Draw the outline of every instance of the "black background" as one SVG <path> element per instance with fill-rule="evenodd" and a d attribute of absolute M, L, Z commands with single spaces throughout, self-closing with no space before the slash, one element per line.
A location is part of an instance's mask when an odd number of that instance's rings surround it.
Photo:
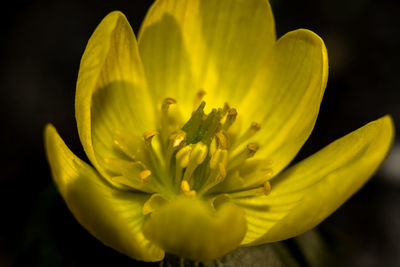
<path fill-rule="evenodd" d="M 78 138 L 74 115 L 74 103 L 75 85 L 81 55 L 92 32 L 106 14 L 115 9 L 124 11 L 136 34 L 145 13 L 152 1 L 42 1 L 8 1 L 9 7 L 2 7 L 0 55 L 1 124 L 0 215 L 0 266 L 91 266 L 107 264 L 111 266 L 134 266 L 134 261 L 104 246 L 85 231 L 74 219 L 53 185 L 44 153 L 43 142 L 43 127 L 48 121 L 54 124 L 70 148 L 81 158 L 85 158 Z M 400 2 L 395 0 L 374 1 L 370 0 L 307 0 L 301 1 L 275 0 L 271 3 L 274 11 L 278 36 L 297 28 L 307 28 L 317 33 L 325 40 L 330 60 L 330 77 L 315 130 L 299 155 L 298 160 L 316 151 L 337 138 L 385 114 L 392 114 L 398 129 L 400 122 L 400 100 L 399 61 L 400 33 L 399 26 Z M 397 138 L 397 148 L 378 174 L 348 202 L 319 226 L 319 230 L 328 241 L 336 262 L 342 266 L 400 266 L 400 207 L 399 142 Z"/>

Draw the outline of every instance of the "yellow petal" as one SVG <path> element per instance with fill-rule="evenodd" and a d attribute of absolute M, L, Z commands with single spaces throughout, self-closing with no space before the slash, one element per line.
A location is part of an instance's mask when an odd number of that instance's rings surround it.
<path fill-rule="evenodd" d="M 144 225 L 143 231 L 146 237 L 158 245 L 167 252 L 172 253 L 181 257 L 194 260 L 210 260 L 220 257 L 239 246 L 246 232 L 246 223 L 243 210 L 231 203 L 225 203 L 216 211 L 212 210 L 210 206 L 203 202 L 197 199 L 183 196 L 176 199 L 154 211 Z"/>
<path fill-rule="evenodd" d="M 104 176 L 105 174 L 101 166 L 99 157 L 104 158 L 113 157 L 113 138 L 112 134 L 116 129 L 125 130 L 140 136 L 146 131 L 155 128 L 153 114 L 154 105 L 149 98 L 145 81 L 145 77 L 134 34 L 128 22 L 123 14 L 119 12 L 112 12 L 104 18 L 90 38 L 82 58 L 78 76 L 75 107 L 79 135 L 86 153 L 93 164 Z"/>
<path fill-rule="evenodd" d="M 270 6 L 266 0 L 186 0 L 182 1 L 164 0 L 158 0 L 149 11 L 142 25 L 139 35 L 139 47 L 145 70 L 149 80 L 149 86 L 158 98 L 171 97 L 176 98 L 178 105 L 184 105 L 185 115 L 189 115 L 192 110 L 193 100 L 199 91 L 206 93 L 205 98 L 208 107 L 220 107 L 227 101 L 239 100 L 246 93 L 262 62 L 275 42 L 275 31 L 274 22 Z"/>
<path fill-rule="evenodd" d="M 143 236 L 142 229 L 144 217 L 142 213 L 142 207 L 149 195 L 117 190 L 105 182 L 99 174 L 88 165 L 75 156 L 67 147 L 52 125 L 47 125 L 45 131 L 45 141 L 47 157 L 50 164 L 53 177 L 58 189 L 75 217 L 80 223 L 84 227 L 94 236 L 108 246 L 133 258 L 146 261 L 156 261 L 161 260 L 164 256 L 164 252 L 152 244 Z"/>
<path fill-rule="evenodd" d="M 327 80 L 328 61 L 326 48 L 322 39 L 311 31 L 300 29 L 286 34 L 278 40 L 263 68 L 259 73 L 259 77 L 253 85 L 253 94 L 248 94 L 238 107 L 238 115 L 243 110 L 242 115 L 245 119 L 246 126 L 242 123 L 244 132 L 252 121 L 260 123 L 261 128 L 250 141 L 258 143 L 260 148 L 254 157 L 266 159 L 273 164 L 269 166 L 275 174 L 280 172 L 294 157 L 309 136 L 315 124 Z M 242 149 L 245 143 L 237 148 Z"/>
<path fill-rule="evenodd" d="M 314 227 L 339 207 L 367 181 L 376 171 L 388 153 L 394 137 L 394 127 L 391 117 L 385 116 L 337 140 L 315 154 L 290 168 L 271 181 L 272 189 L 270 195 L 263 197 L 256 197 L 244 199 L 233 199 L 235 203 L 245 209 L 248 223 L 248 232 L 243 242 L 244 245 L 253 245 L 286 239 L 300 234 Z"/>

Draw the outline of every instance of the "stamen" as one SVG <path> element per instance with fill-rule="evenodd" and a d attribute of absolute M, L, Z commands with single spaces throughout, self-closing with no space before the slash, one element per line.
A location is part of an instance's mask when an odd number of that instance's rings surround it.
<path fill-rule="evenodd" d="M 218 164 L 221 163 L 225 165 L 226 166 L 228 162 L 228 151 L 224 149 L 217 149 L 213 156 L 211 157 L 210 162 L 210 168 L 213 169 L 217 168 Z"/>
<path fill-rule="evenodd" d="M 211 142 L 209 146 L 209 155 L 211 156 L 216 152 L 217 146 L 217 142 L 216 137 L 214 137 Z"/>
<path fill-rule="evenodd" d="M 182 180 L 183 168 L 185 168 L 189 165 L 191 150 L 192 152 L 192 144 L 189 145 L 184 147 L 177 152 L 175 157 L 176 159 L 176 167 L 175 182 L 174 182 L 176 189 L 179 185 L 179 184 L 181 181 Z"/>
<path fill-rule="evenodd" d="M 151 171 L 149 170 L 145 170 L 141 171 L 138 175 L 138 176 L 140 180 L 144 181 L 151 175 Z"/>
<path fill-rule="evenodd" d="M 200 191 L 199 194 L 201 195 L 206 192 L 217 184 L 223 181 L 227 174 L 226 167 L 226 166 L 228 162 L 228 151 L 224 149 L 217 149 L 213 156 L 211 157 L 209 165 L 210 169 L 210 173 L 207 179 L 202 182 L 202 186 Z"/>
<path fill-rule="evenodd" d="M 151 140 L 152 142 L 153 137 L 159 134 L 159 132 L 154 130 L 150 130 L 152 131 L 148 131 L 143 134 L 143 138 L 144 138 L 146 144 L 151 145 Z"/>
<path fill-rule="evenodd" d="M 249 157 L 249 158 L 254 156 L 257 151 L 259 148 L 259 146 L 258 145 L 254 143 L 251 143 L 247 145 L 247 149 Z"/>
<path fill-rule="evenodd" d="M 250 127 L 250 131 L 254 132 L 255 133 L 261 129 L 261 125 L 259 123 L 255 122 L 253 122 Z"/>
<path fill-rule="evenodd" d="M 183 180 L 186 180 L 191 181 L 194 172 L 197 167 L 204 161 L 207 156 L 208 151 L 208 147 L 204 144 L 201 142 L 199 142 L 194 145 L 190 155 L 189 163 L 185 171 L 183 178 Z"/>
<path fill-rule="evenodd" d="M 170 174 L 171 162 L 173 159 L 173 155 L 181 146 L 182 148 L 185 143 L 186 133 L 182 131 L 178 131 L 177 133 L 172 134 L 169 138 L 169 142 L 168 146 L 164 159 L 165 159 L 166 173 Z"/>
<path fill-rule="evenodd" d="M 237 110 L 234 108 L 232 108 L 228 110 L 228 113 L 226 119 L 222 128 L 224 131 L 228 131 L 228 130 L 233 123 L 235 122 L 237 115 Z"/>
<path fill-rule="evenodd" d="M 222 163 L 219 163 L 218 165 L 219 175 L 223 178 L 225 178 L 227 174 L 226 167 L 225 167 L 226 165 Z"/>
<path fill-rule="evenodd" d="M 232 198 L 242 198 L 260 196 L 267 196 L 271 191 L 271 186 L 268 180 L 262 185 L 264 186 L 249 189 L 235 192 L 230 193 L 226 193 Z"/>
<path fill-rule="evenodd" d="M 152 130 L 144 133 L 143 135 L 145 146 L 146 152 L 147 152 L 151 168 L 156 175 L 155 175 L 158 179 L 158 180 L 161 184 L 164 182 L 163 179 L 160 179 L 160 175 L 163 171 L 163 167 L 162 163 L 165 163 L 159 158 L 163 156 L 161 155 L 157 155 L 156 151 L 160 151 L 159 147 L 159 143 L 156 142 L 155 145 L 158 145 L 155 149 L 153 143 L 153 138 L 157 135 L 159 135 L 159 131 Z M 159 140 L 154 140 L 157 141 Z"/>
<path fill-rule="evenodd" d="M 179 150 L 176 155 L 176 164 L 182 168 L 186 168 L 188 166 L 192 149 L 192 144 L 188 145 Z"/>
<path fill-rule="evenodd" d="M 226 102 L 225 102 L 223 107 L 222 110 L 224 115 L 229 111 L 230 107 L 228 103 Z"/>
<path fill-rule="evenodd" d="M 201 142 L 199 142 L 194 145 L 192 150 L 190 154 L 190 160 L 189 165 L 190 163 L 190 162 L 194 162 L 197 165 L 201 164 L 205 159 L 207 155 L 208 149 L 208 147 L 204 144 Z"/>
<path fill-rule="evenodd" d="M 237 155 L 232 158 L 229 163 L 228 167 L 228 171 L 229 171 L 236 168 L 237 167 L 241 166 L 246 160 L 254 156 L 257 151 L 259 148 L 259 146 L 257 144 L 253 143 L 249 143 L 244 150 Z"/>
<path fill-rule="evenodd" d="M 217 132 L 215 136 L 216 136 L 217 146 L 222 149 L 228 149 L 229 147 L 229 143 L 227 135 L 223 132 Z"/>
<path fill-rule="evenodd" d="M 197 97 L 200 99 L 201 99 L 205 96 L 203 95 L 206 95 L 206 92 L 202 89 L 200 89 L 197 93 Z"/>
<path fill-rule="evenodd" d="M 157 184 L 153 182 L 153 176 L 151 176 L 151 171 L 146 168 L 140 161 L 132 163 L 122 171 L 122 175 L 110 178 L 112 181 L 120 183 L 130 187 L 134 189 L 150 193 L 156 192 L 157 190 L 156 186 Z"/>
<path fill-rule="evenodd" d="M 175 104 L 176 104 L 176 100 L 172 98 L 168 97 L 164 99 L 162 103 L 161 110 L 162 110 L 164 114 L 165 113 L 168 111 L 170 105 Z"/>
<path fill-rule="evenodd" d="M 225 182 L 221 184 L 223 191 L 218 188 L 210 189 L 225 180 L 233 189 L 232 196 L 242 197 L 262 193 L 266 195 L 270 193 L 271 187 L 269 181 L 265 182 L 263 186 L 242 191 L 235 191 L 263 183 L 271 173 L 270 169 L 264 166 L 265 170 L 257 169 L 257 181 L 252 183 L 239 177 L 244 174 L 242 168 L 251 168 L 251 161 L 245 163 L 246 160 L 254 156 L 260 147 L 255 143 L 249 143 L 248 139 L 255 135 L 261 128 L 260 124 L 254 122 L 241 136 L 235 135 L 237 129 L 231 129 L 238 116 L 237 110 L 225 103 L 223 108 L 213 109 L 206 115 L 204 111 L 206 103 L 202 100 L 206 92 L 201 88 L 194 99 L 200 103 L 189 119 L 185 124 L 177 123 L 180 114 L 172 114 L 173 111 L 178 112 L 175 99 L 169 97 L 164 99 L 161 105 L 161 121 L 159 131 L 149 131 L 143 134 L 143 139 L 135 146 L 140 147 L 143 155 L 139 158 L 130 149 L 129 143 L 124 143 L 124 138 L 113 138 L 115 146 L 129 158 L 133 160 L 136 165 L 126 167 L 125 165 L 114 169 L 121 169 L 121 178 L 116 179 L 122 183 L 130 184 L 131 188 L 145 187 L 146 193 L 154 189 L 145 186 L 156 178 L 156 189 L 169 189 L 169 198 L 180 193 L 190 196 L 209 194 L 225 191 Z M 147 214 L 153 211 L 152 202 L 162 198 L 158 196 L 152 196 L 146 203 L 142 213 Z M 147 166 L 140 162 L 143 157 Z M 236 143 L 231 143 L 231 138 L 235 138 Z M 242 150 L 233 148 L 243 146 Z M 243 179 L 243 184 L 238 180 Z M 157 135 L 159 135 L 156 139 L 152 139 Z M 229 154 L 233 155 L 229 160 Z"/>
<path fill-rule="evenodd" d="M 242 143 L 246 141 L 252 137 L 261 129 L 261 125 L 260 124 L 256 122 L 252 122 L 250 126 L 242 136 L 241 136 L 236 140 L 235 141 L 233 147 L 232 145 L 232 149 L 236 148 L 237 146 L 242 144 Z"/>
<path fill-rule="evenodd" d="M 128 159 L 133 161 L 138 160 L 145 161 L 146 157 L 146 155 L 143 141 L 144 140 L 139 137 L 127 131 L 123 130 L 114 130 L 112 137 L 113 143 L 117 149 L 123 153 Z"/>
<path fill-rule="evenodd" d="M 171 143 L 173 148 L 177 148 L 185 141 L 186 137 L 186 133 L 182 131 L 180 131 L 176 133 L 171 135 L 169 139 L 170 139 Z"/>
<path fill-rule="evenodd" d="M 188 196 L 192 196 L 192 197 L 196 196 L 196 192 L 195 190 L 191 190 L 188 181 L 184 180 L 181 183 L 181 191 L 184 195 Z"/>
<path fill-rule="evenodd" d="M 176 100 L 170 97 L 166 97 L 163 101 L 161 105 L 161 109 L 160 138 L 162 140 L 161 144 L 161 148 L 164 152 L 167 147 L 165 147 L 169 144 L 167 143 L 169 136 L 181 126 L 180 114 L 179 113 L 175 105 L 177 103 Z"/>
<path fill-rule="evenodd" d="M 190 191 L 190 187 L 189 183 L 185 180 L 184 179 L 181 183 L 181 190 L 182 192 L 186 192 Z"/>
<path fill-rule="evenodd" d="M 266 181 L 264 184 L 264 193 L 265 195 L 269 195 L 271 191 L 272 187 L 271 189 L 271 185 L 269 181 Z"/>
<path fill-rule="evenodd" d="M 196 109 L 199 105 L 203 99 L 206 94 L 206 91 L 202 89 L 200 89 L 196 94 L 193 101 L 193 108 Z"/>

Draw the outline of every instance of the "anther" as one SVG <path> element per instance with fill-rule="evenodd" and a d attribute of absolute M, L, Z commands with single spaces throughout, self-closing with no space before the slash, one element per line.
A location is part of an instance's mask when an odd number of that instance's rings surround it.
<path fill-rule="evenodd" d="M 172 98 L 168 97 L 163 100 L 161 108 L 163 112 L 167 112 L 169 108 L 170 105 L 175 104 L 176 104 L 176 100 Z"/>
<path fill-rule="evenodd" d="M 261 171 L 265 178 L 270 178 L 272 177 L 274 173 L 272 168 L 263 168 L 259 171 Z"/>
<path fill-rule="evenodd" d="M 186 133 L 184 131 L 180 131 L 176 133 L 171 135 L 169 138 L 171 143 L 172 148 L 177 148 L 182 144 L 184 143 L 186 137 Z"/>
<path fill-rule="evenodd" d="M 228 149 L 229 145 L 228 138 L 224 132 L 217 132 L 215 136 L 216 138 L 217 143 L 217 147 L 221 148 L 222 149 Z"/>
<path fill-rule="evenodd" d="M 224 180 L 227 174 L 226 166 L 228 162 L 228 151 L 224 149 L 217 149 L 215 153 L 212 156 L 209 162 L 210 171 L 208 177 L 202 182 L 202 186 L 199 192 L 200 195 L 208 191 L 208 190 Z"/>
<path fill-rule="evenodd" d="M 219 163 L 218 165 L 219 175 L 223 178 L 225 178 L 227 174 L 226 167 L 225 167 L 226 165 L 222 163 Z"/>
<path fill-rule="evenodd" d="M 194 145 L 192 150 L 190 154 L 190 161 L 195 163 L 197 165 L 201 164 L 205 159 L 207 155 L 208 151 L 208 147 L 204 144 L 201 142 L 199 142 Z"/>
<path fill-rule="evenodd" d="M 254 133 L 260 130 L 261 129 L 261 125 L 260 124 L 256 122 L 252 122 L 251 127 L 250 125 L 250 130 L 254 132 Z"/>
<path fill-rule="evenodd" d="M 250 143 L 245 147 L 247 148 L 248 156 L 249 158 L 254 156 L 257 151 L 259 148 L 259 146 L 255 143 Z"/>
<path fill-rule="evenodd" d="M 254 156 L 257 151 L 259 148 L 260 147 L 256 144 L 254 143 L 249 143 L 244 150 L 232 158 L 229 163 L 228 170 L 228 171 L 240 166 L 248 159 Z"/>
<path fill-rule="evenodd" d="M 226 119 L 222 127 L 223 130 L 226 131 L 230 128 L 231 125 L 235 122 L 237 115 L 237 110 L 234 108 L 232 108 L 228 110 Z"/>
<path fill-rule="evenodd" d="M 208 147 L 204 144 L 201 142 L 197 142 L 193 147 L 190 153 L 189 159 L 189 163 L 185 171 L 183 178 L 183 180 L 186 180 L 191 181 L 194 172 L 197 167 L 206 159 L 208 152 Z"/>
<path fill-rule="evenodd" d="M 141 171 L 138 175 L 138 176 L 141 181 L 145 181 L 151 174 L 151 171 L 149 170 L 145 170 Z"/>
<path fill-rule="evenodd" d="M 199 105 L 203 99 L 206 94 L 206 91 L 202 89 L 200 89 L 195 95 L 193 101 L 193 108 L 196 109 Z"/>
<path fill-rule="evenodd" d="M 255 135 L 261 128 L 261 124 L 260 124 L 256 122 L 252 122 L 249 128 L 236 140 L 235 141 L 233 147 L 232 145 L 232 149 L 238 147 L 236 146 L 240 145 L 247 140 Z"/>
<path fill-rule="evenodd" d="M 223 107 L 222 109 L 224 116 L 230 109 L 230 107 L 228 103 L 226 102 L 225 102 Z"/>
<path fill-rule="evenodd" d="M 266 181 L 264 184 L 263 188 L 264 192 L 265 195 L 269 195 L 271 191 L 271 185 L 269 181 Z"/>
<path fill-rule="evenodd" d="M 134 161 L 136 160 L 140 160 L 145 161 L 146 155 L 144 151 L 144 146 L 143 139 L 129 132 L 124 130 L 120 130 L 116 129 L 115 131 L 114 129 L 112 136 L 112 140 L 114 145 L 118 150 L 118 151 L 122 152 L 122 155 L 125 155 L 127 159 Z"/>
<path fill-rule="evenodd" d="M 206 95 L 206 91 L 202 89 L 201 89 L 197 92 L 197 96 L 200 100 L 204 98 L 203 97 Z"/>
<path fill-rule="evenodd" d="M 158 135 L 159 133 L 158 131 L 152 130 L 150 131 L 148 131 L 143 134 L 143 138 L 144 138 L 146 144 L 151 144 L 151 142 L 154 136 Z"/>
<path fill-rule="evenodd" d="M 142 191 L 150 193 L 157 191 L 157 184 L 152 180 L 156 177 L 150 175 L 152 174 L 150 170 L 146 168 L 144 164 L 140 162 L 135 162 L 130 164 L 130 166 L 126 168 L 122 171 L 121 175 L 117 176 L 111 178 L 112 181 L 128 186 L 136 190 Z"/>
<path fill-rule="evenodd" d="M 224 149 L 217 149 L 215 153 L 212 156 L 210 160 L 210 168 L 213 169 L 217 168 L 220 163 L 221 165 L 221 163 L 226 166 L 228 162 L 228 151 Z"/>
<path fill-rule="evenodd" d="M 190 191 L 190 186 L 188 182 L 189 181 L 183 180 L 181 183 L 181 190 L 182 192 L 186 192 Z"/>
<path fill-rule="evenodd" d="M 233 198 L 242 198 L 258 196 L 266 196 L 270 194 L 271 190 L 271 185 L 269 181 L 266 181 L 263 185 L 259 187 L 251 188 L 243 190 L 230 193 L 228 193 L 229 196 Z"/>
<path fill-rule="evenodd" d="M 176 160 L 175 173 L 175 179 L 174 183 L 176 188 L 178 188 L 179 184 L 181 181 L 182 180 L 183 168 L 185 168 L 189 165 L 191 150 L 192 152 L 192 144 L 191 144 L 182 148 L 177 152 L 175 156 Z"/>
<path fill-rule="evenodd" d="M 192 197 L 196 195 L 196 191 L 195 190 L 191 190 L 190 186 L 188 182 L 189 181 L 183 180 L 181 183 L 181 191 L 184 195 L 188 196 L 192 196 Z"/>
<path fill-rule="evenodd" d="M 191 144 L 184 147 L 177 152 L 175 158 L 176 156 L 176 162 L 178 166 L 182 168 L 186 168 L 188 166 L 192 149 L 192 145 Z"/>

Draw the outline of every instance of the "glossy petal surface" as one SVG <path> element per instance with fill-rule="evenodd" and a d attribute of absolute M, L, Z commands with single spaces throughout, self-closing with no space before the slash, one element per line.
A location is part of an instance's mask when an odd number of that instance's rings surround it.
<path fill-rule="evenodd" d="M 164 256 L 164 252 L 155 246 L 146 239 L 141 231 L 144 219 L 142 212 L 142 208 L 149 195 L 118 190 L 112 187 L 103 180 L 96 171 L 78 158 L 68 149 L 52 125 L 47 125 L 45 132 L 45 138 L 47 154 L 53 176 L 57 187 L 74 216 L 90 233 L 107 245 L 125 254 L 137 259 L 148 261 L 156 261 L 161 260 Z"/>
<path fill-rule="evenodd" d="M 314 126 L 328 78 L 328 59 L 325 45 L 319 36 L 309 30 L 301 29 L 290 32 L 276 40 L 274 20 L 268 0 L 157 0 L 150 9 L 140 30 L 138 41 L 124 15 L 117 11 L 106 16 L 90 38 L 80 65 L 75 103 L 79 135 L 86 153 L 94 168 L 77 158 L 66 146 L 52 125 L 47 126 L 45 132 L 46 151 L 56 185 L 76 219 L 93 235 L 107 245 L 133 258 L 146 261 L 162 260 L 165 252 L 193 260 L 209 260 L 221 257 L 241 245 L 248 246 L 290 238 L 311 229 L 339 207 L 373 175 L 387 154 L 394 136 L 393 123 L 389 116 L 376 120 L 336 141 L 312 156 L 282 172 L 308 138 Z"/>
<path fill-rule="evenodd" d="M 271 10 L 267 0 L 221 0 L 217 1 L 209 0 L 202 1 L 196 0 L 173 1 L 169 0 L 158 0 L 150 9 L 142 25 L 139 35 L 139 46 L 145 70 L 149 80 L 149 85 L 156 98 L 173 97 L 182 105 L 186 116 L 192 111 L 197 92 L 201 89 L 206 92 L 205 99 L 209 107 L 220 107 L 226 101 L 232 104 L 239 102 L 243 95 L 247 93 L 259 67 L 263 62 L 275 42 L 275 26 Z"/>
<path fill-rule="evenodd" d="M 271 194 L 265 197 L 256 197 L 244 199 L 237 199 L 233 202 L 245 209 L 248 223 L 248 232 L 244 241 L 243 245 L 253 245 L 286 239 L 300 234 L 314 227 L 339 207 L 353 194 L 373 175 L 384 159 L 390 149 L 394 134 L 393 120 L 388 116 L 375 121 L 337 140 L 315 154 L 286 170 L 272 181 L 272 189 Z"/>
<path fill-rule="evenodd" d="M 254 94 L 248 94 L 241 107 L 245 112 L 244 116 L 249 116 L 249 121 L 255 121 L 261 124 L 261 130 L 254 136 L 253 141 L 259 144 L 260 148 L 256 155 L 257 158 L 264 158 L 271 162 L 271 168 L 276 175 L 292 160 L 310 135 L 315 123 L 324 91 L 326 86 L 327 78 L 328 64 L 326 47 L 320 37 L 308 30 L 300 29 L 286 34 L 277 41 L 270 56 L 258 73 L 258 77 L 253 86 Z M 242 128 L 246 130 L 248 126 Z"/>
<path fill-rule="evenodd" d="M 125 130 L 140 136 L 146 131 L 155 127 L 153 113 L 155 109 L 149 97 L 142 66 L 139 56 L 136 39 L 130 26 L 124 15 L 119 12 L 112 12 L 103 19 L 89 40 L 81 61 L 77 85 L 76 100 L 76 116 L 80 138 L 86 153 L 93 164 L 103 175 L 107 176 L 101 164 L 103 158 L 114 156 L 112 135 L 114 130 Z"/>
<path fill-rule="evenodd" d="M 198 260 L 209 260 L 221 257 L 238 246 L 242 240 L 246 232 L 246 222 L 244 216 L 244 211 L 231 203 L 224 204 L 216 211 L 211 210 L 204 201 L 187 197 L 179 197 L 170 203 L 153 212 L 149 220 L 145 223 L 143 231 L 150 240 L 157 244 L 167 252 L 189 259 Z"/>

